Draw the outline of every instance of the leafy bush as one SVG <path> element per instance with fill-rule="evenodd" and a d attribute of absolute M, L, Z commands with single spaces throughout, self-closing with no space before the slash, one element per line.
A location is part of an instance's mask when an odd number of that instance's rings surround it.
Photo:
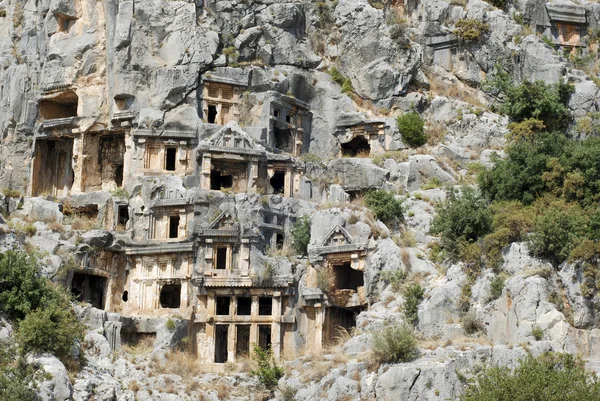
<path fill-rule="evenodd" d="M 22 352 L 51 352 L 65 362 L 70 361 L 70 351 L 76 340 L 81 340 L 83 336 L 83 327 L 75 315 L 70 305 L 68 296 L 55 287 L 46 279 L 40 276 L 40 268 L 36 257 L 23 252 L 9 251 L 0 255 L 0 309 L 10 318 L 16 320 L 17 326 L 17 337 Z"/>
<path fill-rule="evenodd" d="M 24 353 L 31 352 L 49 352 L 55 355 L 64 362 L 68 362 L 72 359 L 71 350 L 77 340 L 81 341 L 83 338 L 83 327 L 68 302 L 68 299 L 64 298 L 61 302 L 51 302 L 43 306 L 28 314 L 19 324 L 17 334 L 17 338 L 21 348 Z"/>
<path fill-rule="evenodd" d="M 586 229 L 586 220 L 579 207 L 569 207 L 560 203 L 551 206 L 546 209 L 537 217 L 531 234 L 528 238 L 528 247 L 531 253 L 535 256 L 546 258 L 559 265 L 568 258 L 572 250 L 581 242 Z"/>
<path fill-rule="evenodd" d="M 598 378 L 594 375 L 585 371 L 583 362 L 575 360 L 571 354 L 554 354 L 548 353 L 536 358 L 532 356 L 526 357 L 514 371 L 506 367 L 493 367 L 480 372 L 462 396 L 461 401 L 562 401 L 590 401 L 600 399 L 600 383 Z"/>
<path fill-rule="evenodd" d="M 532 334 L 534 338 L 538 341 L 542 340 L 544 334 L 542 328 L 537 325 L 532 328 Z"/>
<path fill-rule="evenodd" d="M 489 24 L 480 21 L 476 19 L 463 19 L 458 21 L 455 25 L 454 34 L 460 39 L 464 41 L 477 41 L 483 38 L 490 30 Z"/>
<path fill-rule="evenodd" d="M 571 145 L 565 136 L 559 133 L 541 133 L 532 141 L 518 141 L 510 144 L 506 149 L 507 157 L 502 160 L 498 158 L 493 159 L 495 165 L 491 170 L 483 171 L 479 176 L 479 186 L 484 196 L 493 201 L 518 200 L 525 204 L 530 204 L 547 190 L 546 184 L 542 177 L 551 158 L 558 157 Z"/>
<path fill-rule="evenodd" d="M 502 293 L 505 283 L 504 279 L 500 275 L 496 275 L 491 281 L 490 286 L 490 293 L 491 299 L 496 299 L 500 297 Z"/>
<path fill-rule="evenodd" d="M 174 320 L 170 318 L 166 321 L 166 323 L 165 325 L 168 331 L 173 332 L 176 328 L 176 324 Z"/>
<path fill-rule="evenodd" d="M 475 242 L 486 234 L 490 232 L 492 224 L 492 216 L 488 208 L 487 203 L 481 196 L 478 191 L 470 187 L 465 187 L 460 195 L 455 192 L 450 192 L 446 203 L 442 206 L 432 222 L 430 233 L 441 235 L 441 243 L 442 247 L 455 257 L 458 256 L 460 249 L 460 243 L 465 242 Z"/>
<path fill-rule="evenodd" d="M 376 218 L 387 224 L 400 222 L 404 221 L 402 205 L 402 201 L 397 199 L 392 192 L 390 192 L 383 190 L 374 190 L 366 193 L 365 198 L 365 205 L 375 214 Z"/>
<path fill-rule="evenodd" d="M 415 327 L 418 323 L 418 307 L 423 298 L 424 290 L 418 283 L 414 283 L 407 286 L 404 293 L 404 313 L 407 321 Z"/>
<path fill-rule="evenodd" d="M 428 141 L 424 131 L 424 122 L 419 113 L 413 111 L 413 112 L 406 113 L 398 117 L 396 122 L 400 133 L 401 133 L 403 141 L 412 147 L 418 147 L 423 145 Z"/>
<path fill-rule="evenodd" d="M 390 363 L 407 362 L 413 360 L 418 356 L 417 340 L 411 326 L 405 324 L 398 326 L 388 326 L 372 334 L 373 355 L 378 362 Z"/>
<path fill-rule="evenodd" d="M 36 383 L 35 379 L 37 375 L 32 366 L 26 363 L 24 359 L 16 356 L 13 348 L 3 344 L 0 348 L 0 399 L 4 401 L 34 401 L 40 399 L 35 390 Z"/>
<path fill-rule="evenodd" d="M 548 85 L 541 81 L 532 82 L 526 81 L 517 86 L 511 85 L 507 87 L 505 102 L 502 106 L 501 110 L 508 115 L 512 121 L 519 122 L 529 119 L 541 120 L 550 131 L 566 127 L 570 121 L 570 112 L 567 105 L 571 95 L 574 91 L 574 87 L 570 84 L 562 82 L 552 85 Z"/>
<path fill-rule="evenodd" d="M 40 276 L 40 270 L 38 262 L 35 257 L 24 252 L 8 251 L 4 253 L 0 253 L 0 308 L 10 319 L 21 320 L 31 311 L 36 309 L 46 302 L 49 296 L 54 295 L 46 280 Z"/>
<path fill-rule="evenodd" d="M 311 228 L 311 222 L 309 216 L 302 216 L 295 222 L 291 231 L 292 236 L 293 240 L 293 246 L 296 252 L 303 255 L 307 255 L 307 248 L 310 241 L 311 236 L 310 232 Z"/>
<path fill-rule="evenodd" d="M 251 374 L 258 376 L 259 382 L 264 385 L 267 389 L 271 390 L 277 386 L 278 380 L 284 375 L 283 369 L 275 364 L 275 363 L 271 348 L 264 349 L 257 345 L 254 345 L 254 357 L 257 361 L 258 365 L 258 369 L 251 372 Z"/>

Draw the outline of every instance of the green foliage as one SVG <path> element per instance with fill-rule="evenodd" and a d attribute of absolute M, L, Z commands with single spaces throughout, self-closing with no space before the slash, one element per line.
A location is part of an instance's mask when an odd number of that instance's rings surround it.
<path fill-rule="evenodd" d="M 479 179 L 479 186 L 484 196 L 493 201 L 517 200 L 527 205 L 531 203 L 547 190 L 546 184 L 542 178 L 542 174 L 546 171 L 550 159 L 561 155 L 570 144 L 567 138 L 559 133 L 540 133 L 534 141 L 517 141 L 509 145 L 506 150 L 506 159 L 493 158 L 494 167 L 480 174 Z"/>
<path fill-rule="evenodd" d="M 168 331 L 172 332 L 173 331 L 176 329 L 176 324 L 174 320 L 170 318 L 166 321 L 166 324 L 165 324 Z"/>
<path fill-rule="evenodd" d="M 505 102 L 500 109 L 514 122 L 520 122 L 531 119 L 541 120 L 545 126 L 552 130 L 565 128 L 570 123 L 570 112 L 567 105 L 571 95 L 574 91 L 574 86 L 570 84 L 562 82 L 552 85 L 548 85 L 541 81 L 531 82 L 527 81 L 517 86 L 511 85 L 506 88 L 505 95 Z"/>
<path fill-rule="evenodd" d="M 353 91 L 353 89 L 352 84 L 350 79 L 342 75 L 340 71 L 334 66 L 328 70 L 328 71 L 332 78 L 335 82 L 342 86 L 342 92 L 346 93 L 347 94 Z"/>
<path fill-rule="evenodd" d="M 311 222 L 309 216 L 302 216 L 295 222 L 291 231 L 292 236 L 293 240 L 293 246 L 296 252 L 303 255 L 307 255 L 307 247 L 310 241 L 311 236 L 310 234 L 311 226 Z"/>
<path fill-rule="evenodd" d="M 537 325 L 532 328 L 532 336 L 538 341 L 542 340 L 544 334 L 542 328 Z"/>
<path fill-rule="evenodd" d="M 418 325 L 418 307 L 423 298 L 424 290 L 418 283 L 414 283 L 407 286 L 404 292 L 404 312 L 406 320 L 414 326 Z"/>
<path fill-rule="evenodd" d="M 470 187 L 465 187 L 460 195 L 455 192 L 450 192 L 446 203 L 442 205 L 431 226 L 430 233 L 441 235 L 441 245 L 450 254 L 456 257 L 460 252 L 460 244 L 465 242 L 470 243 L 475 242 L 486 234 L 490 232 L 492 224 L 492 216 L 488 208 L 487 203 L 481 196 L 478 191 Z"/>
<path fill-rule="evenodd" d="M 569 207 L 563 203 L 557 203 L 546 208 L 538 216 L 535 221 L 531 234 L 528 238 L 528 247 L 531 253 L 535 256 L 546 258 L 557 264 L 562 262 L 568 258 L 571 252 L 582 240 L 586 229 L 586 219 L 580 208 L 575 205 Z"/>
<path fill-rule="evenodd" d="M 389 363 L 407 362 L 413 360 L 418 356 L 417 339 L 411 326 L 407 324 L 396 326 L 389 326 L 385 327 L 379 331 L 372 334 L 372 338 L 373 354 L 374 358 L 380 362 Z"/>
<path fill-rule="evenodd" d="M 124 188 L 122 187 L 118 187 L 111 191 L 111 194 L 115 197 L 123 199 L 128 199 L 130 195 L 128 191 Z"/>
<path fill-rule="evenodd" d="M 480 372 L 470 385 L 460 399 L 462 401 L 589 401 L 600 399 L 600 383 L 598 378 L 594 375 L 585 371 L 583 363 L 574 359 L 571 354 L 554 354 L 548 353 L 537 357 L 529 356 L 521 361 L 520 365 L 513 371 L 506 367 L 493 367 Z"/>
<path fill-rule="evenodd" d="M 277 386 L 278 381 L 284 374 L 282 367 L 276 365 L 274 359 L 272 351 L 270 348 L 264 349 L 257 345 L 254 345 L 253 353 L 258 365 L 258 369 L 251 372 L 251 374 L 258 376 L 259 382 L 264 385 L 267 389 L 272 390 Z"/>
<path fill-rule="evenodd" d="M 402 201 L 396 198 L 392 192 L 381 190 L 374 190 L 366 193 L 365 198 L 365 205 L 375 214 L 376 218 L 387 224 L 400 222 L 404 221 Z"/>
<path fill-rule="evenodd" d="M 31 311 L 36 309 L 48 301 L 47 297 L 55 297 L 47 281 L 39 275 L 40 270 L 37 258 L 24 252 L 8 251 L 0 255 L 0 308 L 10 319 L 17 320 L 21 320 Z"/>
<path fill-rule="evenodd" d="M 30 313 L 19 323 L 17 334 L 17 338 L 21 348 L 24 353 L 31 352 L 41 353 L 42 352 L 49 352 L 55 355 L 65 363 L 72 359 L 71 350 L 77 340 L 83 340 L 83 327 L 74 312 L 70 306 L 67 298 L 63 297 L 61 301 L 50 302 Z"/>
<path fill-rule="evenodd" d="M 502 293 L 505 283 L 504 278 L 500 275 L 495 275 L 493 279 L 491 280 L 490 285 L 490 293 L 491 299 L 496 299 L 500 297 Z"/>
<path fill-rule="evenodd" d="M 460 40 L 467 41 L 477 41 L 483 38 L 490 30 L 489 24 L 480 21 L 476 19 L 463 19 L 458 21 L 455 25 L 454 33 Z"/>
<path fill-rule="evenodd" d="M 390 270 L 382 271 L 381 276 L 382 279 L 391 284 L 392 288 L 396 292 L 400 290 L 402 284 L 406 278 L 406 274 L 403 269 L 399 268 L 395 270 Z"/>
<path fill-rule="evenodd" d="M 36 373 L 32 366 L 26 363 L 24 359 L 16 356 L 13 348 L 3 343 L 0 349 L 0 399 L 4 401 L 33 401 L 41 399 L 35 392 L 36 382 Z"/>
<path fill-rule="evenodd" d="M 419 113 L 413 111 L 404 114 L 398 117 L 396 123 L 403 140 L 405 143 L 412 147 L 418 147 L 424 145 L 427 140 L 424 130 L 424 122 Z"/>
<path fill-rule="evenodd" d="M 83 339 L 83 327 L 75 315 L 70 305 L 70 299 L 61 291 L 40 275 L 40 268 L 36 257 L 23 252 L 9 251 L 0 255 L 0 309 L 17 323 L 17 336 L 22 352 L 51 352 L 65 362 L 70 360 L 70 351 L 76 340 Z"/>

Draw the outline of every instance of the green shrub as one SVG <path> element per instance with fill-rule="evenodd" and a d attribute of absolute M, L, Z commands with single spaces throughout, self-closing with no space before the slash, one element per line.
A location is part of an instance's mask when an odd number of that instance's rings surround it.
<path fill-rule="evenodd" d="M 166 321 L 166 323 L 165 325 L 168 331 L 173 332 L 176 328 L 176 324 L 174 320 L 170 318 Z"/>
<path fill-rule="evenodd" d="M 569 124 L 571 117 L 567 104 L 574 89 L 573 85 L 562 82 L 553 85 L 547 84 L 542 81 L 538 81 L 532 82 L 526 81 L 519 85 L 508 85 L 505 95 L 505 101 L 502 106 L 501 111 L 507 114 L 512 121 L 521 122 L 530 119 L 541 120 L 546 127 L 551 131 L 564 128 Z"/>
<path fill-rule="evenodd" d="M 401 134 L 403 141 L 411 147 L 418 147 L 424 145 L 427 141 L 424 129 L 424 122 L 419 113 L 413 111 L 413 112 L 406 113 L 398 117 L 396 122 L 398 129 Z"/>
<path fill-rule="evenodd" d="M 23 353 L 32 352 L 40 353 L 43 352 L 50 352 L 66 363 L 72 360 L 71 350 L 76 341 L 83 341 L 83 326 L 80 322 L 70 306 L 67 298 L 63 298 L 63 300 L 59 301 L 50 302 L 30 313 L 19 323 L 17 333 L 17 338 Z"/>
<path fill-rule="evenodd" d="M 373 354 L 374 358 L 380 362 L 387 363 L 409 362 L 418 356 L 417 339 L 411 326 L 407 324 L 396 326 L 388 326 L 372 334 L 372 338 Z"/>
<path fill-rule="evenodd" d="M 402 268 L 399 268 L 395 270 L 390 270 L 382 271 L 381 276 L 382 279 L 387 282 L 392 286 L 392 290 L 396 292 L 400 290 L 402 284 L 406 278 L 406 274 Z"/>
<path fill-rule="evenodd" d="M 47 281 L 40 276 L 40 268 L 36 257 L 23 252 L 13 251 L 8 251 L 4 253 L 0 253 L 0 308 L 10 319 L 17 320 L 23 319 L 27 313 L 38 308 L 46 301 L 48 297 L 54 295 Z"/>
<path fill-rule="evenodd" d="M 480 21 L 476 19 L 463 19 L 458 21 L 455 25 L 454 33 L 460 40 L 467 41 L 477 41 L 483 38 L 490 30 L 489 24 Z"/>
<path fill-rule="evenodd" d="M 303 255 L 307 255 L 307 247 L 310 242 L 311 234 L 310 235 L 311 227 L 311 222 L 309 216 L 302 216 L 295 222 L 291 231 L 292 236 L 293 240 L 293 246 L 296 252 Z"/>
<path fill-rule="evenodd" d="M 557 204 L 549 207 L 542 212 L 536 219 L 532 232 L 528 238 L 528 247 L 530 251 L 534 256 L 546 258 L 559 265 L 568 258 L 572 250 L 581 242 L 586 231 L 586 220 L 580 208 L 576 207 L 568 207 L 563 204 Z"/>
<path fill-rule="evenodd" d="M 283 369 L 275 364 L 275 363 L 271 348 L 265 350 L 257 345 L 254 345 L 254 357 L 258 364 L 258 369 L 251 372 L 251 374 L 258 376 L 259 382 L 264 385 L 267 389 L 271 390 L 277 386 L 278 380 L 284 375 Z"/>
<path fill-rule="evenodd" d="M 366 193 L 365 198 L 365 205 L 374 213 L 376 218 L 387 224 L 395 223 L 404 221 L 402 201 L 397 199 L 392 192 L 381 190 L 374 190 Z"/>
<path fill-rule="evenodd" d="M 40 399 L 35 390 L 37 386 L 36 379 L 37 375 L 32 366 L 26 363 L 24 359 L 16 356 L 14 349 L 6 344 L 2 344 L 0 348 L 0 399 L 4 401 L 35 401 Z"/>
<path fill-rule="evenodd" d="M 423 298 L 424 290 L 418 283 L 414 283 L 407 286 L 404 292 L 404 312 L 406 320 L 414 326 L 418 325 L 418 307 Z"/>
<path fill-rule="evenodd" d="M 537 325 L 532 328 L 532 336 L 538 341 L 542 340 L 544 334 L 542 328 Z"/>
<path fill-rule="evenodd" d="M 484 370 L 477 375 L 459 400 L 463 401 L 582 401 L 600 400 L 600 381 L 594 374 L 585 371 L 583 362 L 575 360 L 571 354 L 554 354 L 548 353 L 536 358 L 531 355 L 521 361 L 519 366 L 513 371 L 506 367 L 493 367 Z"/>
<path fill-rule="evenodd" d="M 499 275 L 495 275 L 493 279 L 491 280 L 490 285 L 490 293 L 491 299 L 495 300 L 501 296 L 505 283 L 504 279 Z"/>
<path fill-rule="evenodd" d="M 442 247 L 455 257 L 459 256 L 461 248 L 460 244 L 465 242 L 470 243 L 474 242 L 481 238 L 486 234 L 490 232 L 492 224 L 492 216 L 488 208 L 487 203 L 481 196 L 478 191 L 470 187 L 464 187 L 461 194 L 451 191 L 448 195 L 448 200 L 441 207 L 438 213 L 433 220 L 430 231 L 433 234 L 439 234 L 441 237 L 441 243 Z"/>
<path fill-rule="evenodd" d="M 541 195 L 547 191 L 547 184 L 541 177 L 547 170 L 548 163 L 552 158 L 559 157 L 571 146 L 566 137 L 559 133 L 540 133 L 534 141 L 517 141 L 509 145 L 506 150 L 506 159 L 493 158 L 494 165 L 492 169 L 484 171 L 479 175 L 479 186 L 484 196 L 493 201 L 500 201 L 517 200 L 527 205 L 531 203 Z"/>

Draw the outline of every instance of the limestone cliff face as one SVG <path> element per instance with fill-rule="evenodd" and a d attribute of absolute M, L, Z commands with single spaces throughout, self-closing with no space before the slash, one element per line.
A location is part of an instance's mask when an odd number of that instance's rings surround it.
<path fill-rule="evenodd" d="M 77 311 L 91 329 L 85 340 L 89 366 L 70 383 L 61 362 L 48 355 L 30 357 L 54 376 L 39 389 L 44 399 L 185 399 L 189 397 L 252 399 L 258 383 L 246 373 L 191 375 L 175 368 L 169 349 L 179 347 L 199 363 L 221 373 L 233 363 L 241 367 L 251 344 L 271 345 L 277 358 L 287 357 L 288 372 L 273 398 L 287 399 L 282 390 L 290 387 L 301 400 L 377 399 L 390 400 L 455 399 L 462 393 L 464 379 L 488 362 L 513 366 L 527 351 L 565 350 L 585 356 L 593 368 L 600 355 L 597 312 L 581 293 L 577 268 L 566 264 L 549 273 L 544 262 L 530 257 L 524 244 L 516 243 L 504 250 L 504 269 L 510 276 L 500 298 L 490 299 L 491 271 L 484 271 L 473 285 L 469 304 L 486 333 L 477 339 L 464 336 L 459 300 L 468 279 L 461 264 L 441 264 L 428 259 L 429 229 L 437 204 L 447 196 L 440 186 L 450 187 L 472 182 L 471 162 L 489 165 L 493 153 L 502 156 L 508 119 L 492 110 L 497 94 L 481 90 L 500 64 L 517 80 L 570 81 L 576 88 L 568 106 L 577 119 L 599 109 L 597 81 L 575 68 L 557 49 L 588 50 L 587 29 L 598 29 L 599 4 L 524 0 L 501 10 L 481 0 L 334 1 L 94 0 L 5 0 L 0 2 L 0 185 L 0 222 L 0 252 L 13 247 L 42 250 L 44 274 L 55 279 L 68 266 L 66 284 L 84 304 Z M 425 340 L 420 358 L 408 364 L 383 366 L 374 372 L 368 362 L 371 330 L 404 321 L 403 300 L 389 278 L 400 275 L 421 281 L 426 295 L 418 310 L 418 331 Z M 374 188 L 403 195 L 406 220 L 403 226 L 379 222 L 364 206 L 363 195 Z M 430 142 L 416 150 L 406 145 L 396 127 L 396 116 L 415 110 L 424 118 Z M 486 22 L 490 30 L 475 40 L 465 40 L 454 33 L 458 22 L 465 19 Z M 302 355 L 328 352 L 338 325 L 356 334 L 339 347 L 344 352 L 313 360 Z M 309 221 L 307 255 L 298 255 L 292 244 L 292 228 Z M 152 356 L 114 355 L 121 346 L 149 342 Z M 1 318 L 0 338 L 12 338 L 12 326 Z M 543 329 L 543 340 L 532 337 L 532 327 Z M 240 387 L 227 397 L 216 387 L 223 388 Z"/>

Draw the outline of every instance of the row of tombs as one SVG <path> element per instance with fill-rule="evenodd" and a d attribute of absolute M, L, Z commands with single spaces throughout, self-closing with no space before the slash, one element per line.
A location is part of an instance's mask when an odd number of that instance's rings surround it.
<path fill-rule="evenodd" d="M 70 275 L 71 290 L 77 300 L 126 318 L 161 319 L 176 318 L 186 322 L 185 333 L 189 338 L 190 350 L 204 363 L 236 362 L 248 356 L 254 344 L 271 349 L 276 357 L 297 355 L 307 352 L 320 352 L 323 346 L 331 343 L 338 337 L 340 328 L 351 330 L 356 324 L 356 316 L 368 306 L 365 292 L 370 280 L 364 275 L 367 246 L 355 242 L 351 234 L 343 227 L 335 226 L 319 245 L 309 248 L 311 262 L 302 279 L 302 292 L 298 293 L 299 283 L 294 281 L 292 266 L 289 262 L 274 262 L 263 257 L 266 247 L 280 245 L 293 219 L 282 215 L 264 219 L 271 222 L 261 224 L 258 231 L 243 227 L 231 212 L 223 212 L 205 228 L 195 228 L 194 240 L 183 239 L 175 242 L 151 241 L 143 246 L 110 247 L 92 251 L 84 249 L 73 258 L 77 261 Z M 112 334 L 111 344 L 134 343 L 142 338 L 157 337 L 156 326 L 121 324 L 117 333 Z M 114 322 L 109 322 L 109 327 L 114 328 Z M 109 331 L 105 322 L 105 335 Z"/>
<path fill-rule="evenodd" d="M 248 93 L 249 78 L 236 69 L 226 68 L 204 75 L 198 114 L 204 120 L 197 130 L 187 131 L 157 124 L 140 127 L 135 96 L 124 94 L 116 96 L 109 124 L 98 124 L 82 130 L 81 102 L 76 87 L 64 84 L 47 88 L 42 94 L 31 172 L 30 196 L 48 195 L 69 200 L 69 207 L 62 206 L 65 217 L 85 215 L 120 239 L 104 247 L 79 246 L 68 281 L 77 300 L 106 311 L 111 318 L 102 325 L 113 347 L 162 336 L 167 318 L 184 322 L 184 335 L 189 338 L 190 351 L 204 363 L 236 362 L 251 352 L 253 344 L 272 349 L 275 356 L 319 351 L 337 337 L 339 328 L 354 328 L 357 314 L 368 306 L 364 290 L 369 284 L 364 275 L 367 248 L 342 227 L 334 224 L 329 234 L 310 249 L 310 264 L 301 278 L 294 278 L 291 262 L 267 257 L 268 251 L 290 244 L 289 232 L 297 216 L 284 207 L 287 198 L 320 200 L 319 186 L 311 181 L 296 158 L 306 152 L 311 135 L 312 115 L 308 105 L 293 97 L 274 92 Z M 340 143 L 339 155 L 354 156 L 385 151 L 391 147 L 391 135 L 385 122 L 351 115 L 339 120 L 334 135 Z M 223 194 L 227 193 L 279 195 L 280 208 L 267 202 L 240 215 L 234 200 Z M 110 196 L 123 188 L 142 188 L 130 196 Z M 183 186 L 166 184 L 172 175 L 181 178 Z"/>
<path fill-rule="evenodd" d="M 238 193 L 256 190 L 288 196 L 299 196 L 303 171 L 297 165 L 296 158 L 307 152 L 311 137 L 312 114 L 309 105 L 293 97 L 270 91 L 248 94 L 250 76 L 231 68 L 221 68 L 203 77 L 202 98 L 197 108 L 203 123 L 195 130 L 185 130 L 167 126 L 161 120 L 142 127 L 137 121 L 139 106 L 134 95 L 122 94 L 116 96 L 108 124 L 95 123 L 83 131 L 81 111 L 82 107 L 76 87 L 67 84 L 55 85 L 44 89 L 39 106 L 39 122 L 35 137 L 29 194 L 33 196 L 48 195 L 58 197 L 100 191 L 109 191 L 136 182 L 138 177 L 174 174 L 183 177 L 187 186 L 215 190 L 226 188 Z M 361 154 L 380 153 L 393 148 L 391 131 L 384 120 L 374 120 L 355 115 L 344 115 L 333 134 L 339 142 L 339 156 L 356 156 Z"/>

